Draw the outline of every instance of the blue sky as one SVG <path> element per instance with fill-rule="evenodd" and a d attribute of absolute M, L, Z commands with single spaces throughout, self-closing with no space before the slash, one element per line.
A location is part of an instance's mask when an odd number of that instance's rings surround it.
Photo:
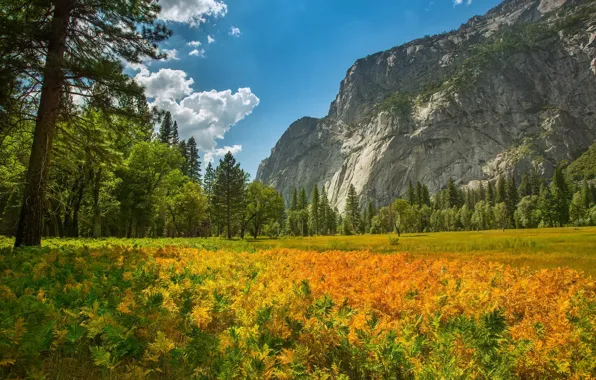
<path fill-rule="evenodd" d="M 500 2 L 496 0 L 475 0 L 456 5 L 450 0 L 418 1 L 380 0 L 161 0 L 161 4 L 168 13 L 168 18 L 185 22 L 168 22 L 175 35 L 161 48 L 175 50 L 178 59 L 150 63 L 138 76 L 148 88 L 148 97 L 164 108 L 174 107 L 183 125 L 182 138 L 192 134 L 202 141 L 203 151 L 208 150 L 216 161 L 224 146 L 235 146 L 236 156 L 253 178 L 261 160 L 267 157 L 280 136 L 292 122 L 303 116 L 323 117 L 327 114 L 330 103 L 335 97 L 346 71 L 357 59 L 428 34 L 434 34 L 457 28 L 473 15 L 482 14 Z M 201 20 L 188 22 L 181 14 L 192 8 Z M 169 94 L 168 86 L 172 86 L 171 99 L 154 100 Z M 231 35 L 232 27 L 239 28 L 240 35 Z M 189 41 L 199 41 L 201 46 L 188 46 Z M 242 119 L 225 132 L 228 125 L 238 119 Z M 195 49 L 201 52 L 198 56 L 188 54 Z M 179 104 L 185 104 L 197 112 L 182 108 Z M 223 135 L 223 139 L 213 139 L 213 134 Z M 208 44 L 208 35 L 215 40 Z M 243 92 L 236 94 L 238 88 L 244 88 Z"/>

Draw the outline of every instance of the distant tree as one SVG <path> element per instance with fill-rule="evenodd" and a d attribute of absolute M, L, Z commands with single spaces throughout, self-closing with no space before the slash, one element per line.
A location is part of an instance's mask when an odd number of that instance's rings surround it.
<path fill-rule="evenodd" d="M 174 146 L 178 145 L 179 141 L 178 126 L 176 121 L 174 121 L 174 123 L 172 127 L 172 130 L 170 140 L 169 142 L 171 146 Z"/>
<path fill-rule="evenodd" d="M 493 212 L 494 220 L 498 227 L 502 229 L 504 231 L 507 227 L 509 223 L 509 216 L 507 206 L 505 202 L 500 202 L 502 203 L 497 203 L 493 208 Z"/>
<path fill-rule="evenodd" d="M 349 229 L 351 234 L 356 233 L 360 230 L 360 207 L 358 198 L 354 187 L 351 183 L 350 185 L 346 199 L 345 215 L 344 222 L 344 226 Z M 346 231 L 344 228 L 344 233 Z"/>
<path fill-rule="evenodd" d="M 400 237 L 403 231 L 411 225 L 412 221 L 412 209 L 410 205 L 406 200 L 400 199 L 396 199 L 392 205 L 391 208 L 393 215 L 393 222 L 395 230 Z"/>
<path fill-rule="evenodd" d="M 558 166 L 554 171 L 551 184 L 551 191 L 554 202 L 556 215 L 555 216 L 555 222 L 560 226 L 565 225 L 569 220 L 569 205 L 571 196 L 569 187 L 564 176 L 563 171 L 561 166 Z"/>
<path fill-rule="evenodd" d="M 490 182 L 489 182 L 487 186 L 486 192 L 486 196 L 485 201 L 491 206 L 493 206 L 495 202 L 495 192 L 496 192 L 494 183 Z"/>
<path fill-rule="evenodd" d="M 539 208 L 539 200 L 538 196 L 529 195 L 521 198 L 519 202 L 516 210 L 514 214 L 515 221 L 518 228 L 535 228 L 539 225 L 541 218 L 541 214 Z"/>
<path fill-rule="evenodd" d="M 592 192 L 588 183 L 586 179 L 584 178 L 582 185 L 581 192 L 581 197 L 583 204 L 586 209 L 590 208 L 592 204 Z"/>
<path fill-rule="evenodd" d="M 310 219 L 311 233 L 314 235 L 320 235 L 320 198 L 317 184 L 315 184 L 312 193 L 311 197 L 310 214 Z"/>
<path fill-rule="evenodd" d="M 298 209 L 298 198 L 297 191 L 296 187 L 294 187 L 290 204 L 290 210 L 295 211 L 299 210 Z"/>
<path fill-rule="evenodd" d="M 200 183 L 201 179 L 200 168 L 200 158 L 196 142 L 194 137 L 190 137 L 187 144 L 187 153 L 188 151 L 187 160 L 187 175 L 193 182 Z"/>
<path fill-rule="evenodd" d="M 216 176 L 213 188 L 213 205 L 216 215 L 223 220 L 228 239 L 232 238 L 234 234 L 234 226 L 238 223 L 242 216 L 243 210 L 244 193 L 246 177 L 244 172 L 236 161 L 231 152 L 227 152 L 223 159 L 220 162 L 216 170 Z"/>
<path fill-rule="evenodd" d="M 458 207 L 459 205 L 459 197 L 458 190 L 452 177 L 451 176 L 448 180 L 447 187 L 447 202 L 445 206 L 448 208 L 454 207 L 454 206 Z"/>
<path fill-rule="evenodd" d="M 411 205 L 415 205 L 417 204 L 417 200 L 416 193 L 411 181 L 408 184 L 407 199 L 410 204 Z"/>
<path fill-rule="evenodd" d="M 330 227 L 328 223 L 328 214 L 333 212 L 329 205 L 325 188 L 323 186 L 319 200 L 319 223 L 318 221 L 319 229 L 319 234 L 324 235 L 329 235 Z M 335 217 L 332 218 L 335 219 Z"/>
<path fill-rule="evenodd" d="M 551 187 L 543 184 L 540 191 L 539 205 L 543 224 L 550 227 L 555 226 L 558 220 L 557 204 L 551 192 Z"/>
<path fill-rule="evenodd" d="M 279 193 L 274 188 L 267 186 L 260 182 L 254 181 L 248 185 L 246 193 L 247 201 L 245 222 L 249 227 L 252 236 L 256 239 L 262 231 L 264 225 L 275 222 L 279 215 L 283 210 L 284 206 L 283 199 Z"/>
<path fill-rule="evenodd" d="M 159 133 L 159 141 L 164 144 L 171 145 L 171 140 L 173 128 L 173 120 L 170 112 L 166 111 L 160 126 Z"/>
<path fill-rule="evenodd" d="M 506 197 L 505 201 L 507 208 L 507 215 L 511 226 L 514 226 L 514 214 L 517 206 L 518 200 L 518 190 L 515 182 L 515 178 L 512 176 L 507 179 L 506 184 Z"/>
<path fill-rule="evenodd" d="M 580 226 L 589 224 L 589 217 L 588 213 L 589 209 L 585 207 L 585 202 L 582 196 L 581 192 L 576 192 L 573 196 L 570 204 L 569 213 L 571 223 L 576 226 Z"/>
<path fill-rule="evenodd" d="M 183 162 L 180 168 L 183 174 L 188 176 L 188 166 L 189 162 L 188 155 L 188 151 L 186 141 L 182 140 L 178 142 L 178 149 L 180 153 L 183 158 Z"/>
<path fill-rule="evenodd" d="M 429 190 L 427 186 L 426 185 L 422 185 L 422 200 L 421 202 L 423 205 L 427 205 L 429 207 L 431 207 L 431 200 Z"/>
<path fill-rule="evenodd" d="M 500 174 L 497 181 L 495 196 L 494 201 L 495 204 L 506 202 L 507 196 L 506 183 L 505 179 L 502 174 Z"/>
<path fill-rule="evenodd" d="M 207 209 L 208 203 L 207 198 L 203 190 L 199 184 L 192 182 L 188 182 L 182 188 L 180 192 L 168 199 L 168 210 L 177 236 L 194 237 L 200 235 L 201 229 L 207 218 Z"/>
<path fill-rule="evenodd" d="M 526 172 L 522 173 L 520 184 L 518 192 L 519 194 L 519 198 L 523 198 L 523 197 L 532 195 L 532 187 L 530 181 Z"/>
<path fill-rule="evenodd" d="M 464 230 L 470 230 L 472 227 L 472 217 L 473 213 L 470 208 L 466 205 L 463 205 L 460 211 L 460 222 Z"/>

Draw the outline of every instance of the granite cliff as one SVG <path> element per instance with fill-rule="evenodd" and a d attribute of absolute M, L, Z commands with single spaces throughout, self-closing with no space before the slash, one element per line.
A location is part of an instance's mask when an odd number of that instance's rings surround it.
<path fill-rule="evenodd" d="M 422 38 L 359 60 L 350 68 L 326 117 L 321 119 L 302 118 L 291 125 L 259 167 L 257 179 L 274 186 L 288 199 L 294 187 L 305 187 L 309 192 L 315 183 L 326 188 L 331 203 L 342 211 L 349 185 L 353 184 L 362 201 L 375 200 L 380 206 L 405 193 L 410 181 L 425 183 L 432 192 L 439 190 L 451 176 L 461 185 L 494 179 L 500 172 L 516 175 L 533 165 L 545 176 L 550 176 L 557 161 L 575 159 L 596 140 L 596 1 L 558 0 L 507 0 L 483 16 L 475 16 L 455 31 Z"/>

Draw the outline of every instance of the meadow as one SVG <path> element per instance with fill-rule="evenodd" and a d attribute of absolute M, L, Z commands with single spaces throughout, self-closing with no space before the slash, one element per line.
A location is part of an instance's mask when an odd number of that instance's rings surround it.
<path fill-rule="evenodd" d="M 595 228 L 445 233 L 396 236 L 379 235 L 229 241 L 222 239 L 47 239 L 42 248 L 10 249 L 11 239 L 0 238 L 0 378 L 67 379 L 172 379 L 185 378 L 208 379 L 312 379 L 459 378 L 490 379 L 527 378 L 596 378 L 596 286 L 594 274 Z"/>

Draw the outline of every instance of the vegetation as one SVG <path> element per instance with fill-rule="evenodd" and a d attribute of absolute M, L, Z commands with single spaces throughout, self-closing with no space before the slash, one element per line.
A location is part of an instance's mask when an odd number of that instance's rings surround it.
<path fill-rule="evenodd" d="M 593 332 L 596 325 L 596 290 L 593 280 L 569 269 L 533 271 L 478 261 L 455 261 L 409 257 L 403 254 L 383 255 L 359 251 L 332 251 L 321 253 L 302 250 L 277 249 L 247 253 L 230 249 L 214 251 L 183 247 L 185 239 L 109 240 L 89 246 L 78 240 L 52 240 L 52 248 L 0 249 L 0 282 L 0 373 L 2 377 L 173 378 L 402 378 L 507 377 L 540 378 L 568 377 L 589 378 L 596 375 Z M 179 247 L 167 246 L 170 242 L 181 242 Z"/>
<path fill-rule="evenodd" d="M 596 143 L 591 145 L 589 149 L 585 152 L 578 158 L 570 164 L 566 170 L 570 178 L 574 180 L 580 180 L 584 178 L 588 180 L 592 180 L 596 178 Z"/>

